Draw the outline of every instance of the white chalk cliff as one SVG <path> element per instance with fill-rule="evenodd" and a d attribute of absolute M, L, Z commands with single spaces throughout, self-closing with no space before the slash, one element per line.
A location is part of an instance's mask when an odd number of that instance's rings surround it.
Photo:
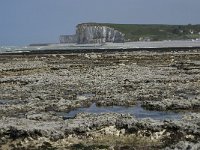
<path fill-rule="evenodd" d="M 108 27 L 103 25 L 94 24 L 90 23 L 83 23 L 85 24 L 81 24 L 77 25 L 76 34 L 72 36 L 70 35 L 61 36 L 60 38 L 60 42 L 63 43 L 76 43 L 81 44 L 98 43 L 103 43 L 107 42 L 120 43 L 125 41 L 125 35 L 122 33 L 118 31 L 113 28 Z"/>

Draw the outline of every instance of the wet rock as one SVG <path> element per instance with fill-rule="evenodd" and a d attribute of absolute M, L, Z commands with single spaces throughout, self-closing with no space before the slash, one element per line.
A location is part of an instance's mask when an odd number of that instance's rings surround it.
<path fill-rule="evenodd" d="M 26 118 L 30 120 L 43 121 L 53 121 L 51 120 L 58 121 L 63 119 L 55 114 L 57 113 L 51 112 L 38 112 L 40 113 L 34 112 L 29 112 L 25 114 Z"/>
<path fill-rule="evenodd" d="M 1 131 L 1 136 L 5 137 L 5 135 L 9 135 L 7 139 L 17 139 L 29 137 L 36 139 L 39 137 L 45 137 L 50 139 L 53 141 L 57 141 L 61 139 L 65 138 L 65 136 L 73 134 L 74 136 L 85 135 L 91 135 L 86 133 L 96 132 L 107 135 L 107 134 L 112 135 L 119 136 L 123 134 L 135 134 L 139 136 L 143 136 L 148 137 L 155 140 L 164 139 L 171 135 L 172 140 L 176 140 L 187 139 L 189 138 L 194 140 L 200 138 L 200 134 L 199 125 L 195 122 L 190 122 L 186 119 L 179 121 L 171 121 L 169 120 L 161 121 L 149 119 L 135 119 L 132 115 L 111 113 L 97 114 L 82 113 L 77 115 L 74 119 L 64 120 L 66 121 L 60 120 L 54 120 L 45 121 L 40 119 L 42 118 L 37 119 L 38 116 L 36 114 L 36 120 L 35 117 L 30 115 L 30 119 L 7 118 L 1 119 L 0 127 Z M 180 139 L 172 134 L 181 135 L 181 139 Z"/>
<path fill-rule="evenodd" d="M 108 127 L 107 127 L 101 130 L 102 133 L 106 135 L 109 135 L 107 134 L 112 135 L 119 136 L 120 135 L 120 131 L 115 128 L 115 126 L 110 126 Z"/>
<path fill-rule="evenodd" d="M 186 114 L 184 115 L 182 120 L 184 120 L 184 121 L 197 124 L 199 127 L 200 125 L 200 113 L 188 113 L 190 114 Z"/>
<path fill-rule="evenodd" d="M 165 100 L 157 101 L 144 101 L 142 105 L 144 107 L 151 110 L 187 110 L 198 109 L 200 105 L 200 101 L 196 99 L 189 100 L 185 99 L 163 99 Z"/>
<path fill-rule="evenodd" d="M 200 124 L 199 116 L 200 100 L 200 89 L 199 84 L 200 78 L 199 61 L 199 56 L 198 52 L 181 52 L 176 53 L 170 52 L 164 53 L 150 52 L 141 52 L 95 53 L 52 55 L 45 55 L 0 56 L 0 143 L 7 143 L 14 138 L 14 142 L 25 140 L 21 143 L 23 148 L 25 142 L 27 147 L 32 144 L 34 148 L 37 143 L 40 147 L 43 142 L 47 142 L 56 147 L 65 143 L 70 144 L 70 139 L 65 139 L 68 135 L 81 140 L 85 140 L 88 138 L 94 138 L 90 135 L 101 134 L 110 133 L 117 136 L 123 134 L 128 135 L 132 134 L 156 140 L 160 140 L 172 145 L 181 141 L 192 141 L 194 144 L 199 142 L 200 132 L 199 128 Z M 184 111 L 185 115 L 181 120 L 167 120 L 161 121 L 150 119 L 137 119 L 131 115 L 110 113 L 104 114 L 90 114 L 86 113 L 78 114 L 75 118 L 64 120 L 60 117 L 58 112 L 67 112 L 74 109 L 82 107 L 89 106 L 93 103 L 104 106 L 120 105 L 121 106 L 128 106 L 136 104 L 141 102 L 143 107 L 153 110 L 170 110 L 174 111 L 179 110 Z M 96 95 L 88 97 L 87 93 Z M 177 66 L 170 66 L 173 62 Z M 189 111 L 196 112 L 187 114 Z"/>
<path fill-rule="evenodd" d="M 10 118 L 6 118 L 2 120 L 1 119 L 0 128 L 2 131 L 2 135 L 7 135 L 12 139 L 16 139 L 28 137 L 34 137 L 34 138 L 39 136 L 48 137 L 53 137 L 52 135 L 58 134 L 58 133 L 62 135 L 61 122 L 57 121 L 58 122 L 50 122 L 52 121 L 44 122 L 40 122 L 32 120 L 24 119 Z"/>
<path fill-rule="evenodd" d="M 175 150 L 173 149 L 180 150 L 196 150 L 200 149 L 200 143 L 194 143 L 186 141 L 181 141 L 175 145 L 173 145 L 169 147 L 165 148 L 165 150 Z"/>

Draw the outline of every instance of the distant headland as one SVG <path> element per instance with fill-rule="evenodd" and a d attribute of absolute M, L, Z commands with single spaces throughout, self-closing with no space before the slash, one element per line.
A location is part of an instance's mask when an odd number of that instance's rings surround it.
<path fill-rule="evenodd" d="M 200 39 L 200 25 L 190 25 L 192 24 L 184 25 L 174 25 L 152 24 L 120 24 L 100 23 L 81 23 L 83 24 L 78 24 L 76 27 L 76 33 L 73 35 L 61 35 L 60 38 L 60 43 L 70 43 L 83 44 L 104 43 L 106 42 L 119 43 L 137 41 L 153 41 L 174 40 L 195 40 Z"/>

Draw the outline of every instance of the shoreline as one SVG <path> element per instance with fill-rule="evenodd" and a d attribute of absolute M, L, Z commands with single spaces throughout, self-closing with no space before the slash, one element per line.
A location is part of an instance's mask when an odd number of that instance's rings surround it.
<path fill-rule="evenodd" d="M 8 52 L 0 53 L 0 56 L 7 55 L 27 55 L 44 54 L 62 54 L 79 53 L 104 53 L 109 52 L 107 53 L 122 52 L 157 52 L 163 53 L 170 52 L 179 52 L 196 51 L 200 51 L 200 47 L 165 47 L 163 48 L 125 48 L 127 49 L 122 48 L 116 49 L 110 49 L 98 48 L 93 48 L 87 49 L 89 48 L 82 49 L 84 48 L 76 49 L 61 49 L 63 50 L 52 49 L 36 50 L 24 51 Z"/>
<path fill-rule="evenodd" d="M 200 41 L 153 41 L 151 42 L 135 42 L 117 43 L 113 43 L 93 44 L 51 44 L 47 46 L 20 46 L 22 47 L 4 46 L 0 47 L 0 55 L 9 54 L 11 54 L 9 55 L 21 53 L 22 54 L 29 54 L 27 53 L 33 54 L 37 54 L 44 53 L 49 54 L 56 53 L 54 54 L 71 53 L 79 53 L 100 52 L 121 52 L 142 51 L 156 51 L 161 52 L 189 50 L 196 50 L 200 49 Z"/>

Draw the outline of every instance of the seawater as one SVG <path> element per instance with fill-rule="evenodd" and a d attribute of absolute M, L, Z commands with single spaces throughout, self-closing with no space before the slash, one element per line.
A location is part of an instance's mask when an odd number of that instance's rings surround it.
<path fill-rule="evenodd" d="M 20 52 L 27 51 L 31 50 L 31 47 L 25 46 L 0 46 L 0 53 L 7 53 Z"/>

